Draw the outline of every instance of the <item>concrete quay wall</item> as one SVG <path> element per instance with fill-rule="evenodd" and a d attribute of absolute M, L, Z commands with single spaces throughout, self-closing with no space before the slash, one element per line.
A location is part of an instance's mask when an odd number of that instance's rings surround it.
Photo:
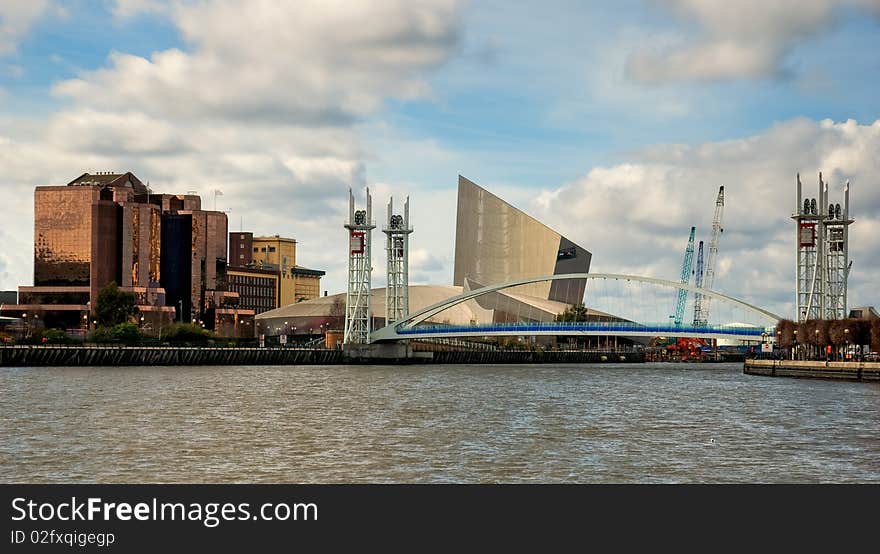
<path fill-rule="evenodd" d="M 91 366 L 114 366 L 259 365 L 337 365 L 349 363 L 372 364 L 532 364 L 555 363 L 643 363 L 645 359 L 643 352 L 547 351 L 445 351 L 429 353 L 418 352 L 396 358 L 367 356 L 352 358 L 340 350 L 277 348 L 154 347 L 93 346 L 0 346 L 0 367 Z"/>
<path fill-rule="evenodd" d="M 864 381 L 880 381 L 880 362 L 834 362 L 787 360 L 765 360 L 751 359 L 745 361 L 743 373 L 751 375 L 786 377 L 830 379 Z"/>
<path fill-rule="evenodd" d="M 336 350 L 278 348 L 223 348 L 201 347 L 156 347 L 90 346 L 84 347 L 21 346 L 0 348 L 0 366 L 34 367 L 45 366 L 134 366 L 157 365 L 165 366 L 188 365 L 327 365 L 343 363 L 342 351 Z"/>
<path fill-rule="evenodd" d="M 645 356 L 643 352 L 611 352 L 589 351 L 537 351 L 444 351 L 434 352 L 433 363 L 446 364 L 536 364 L 559 363 L 645 363 Z"/>

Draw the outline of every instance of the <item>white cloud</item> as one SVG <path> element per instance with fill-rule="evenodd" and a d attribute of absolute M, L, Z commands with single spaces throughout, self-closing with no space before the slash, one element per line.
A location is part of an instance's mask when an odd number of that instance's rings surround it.
<path fill-rule="evenodd" d="M 51 7 L 49 0 L 4 0 L 0 5 L 0 55 L 8 54 L 15 51 L 17 45 L 27 34 L 34 22 Z"/>
<path fill-rule="evenodd" d="M 426 95 L 429 89 L 420 76 L 424 70 L 444 62 L 458 41 L 455 1 L 437 0 L 416 3 L 396 0 L 369 3 L 317 0 L 292 3 L 263 0 L 248 1 L 215 0 L 191 4 L 176 4 L 170 16 L 192 48 L 188 51 L 172 49 L 154 53 L 149 59 L 119 52 L 111 53 L 109 67 L 58 84 L 55 92 L 84 105 L 113 109 L 137 108 L 151 116 L 196 119 L 206 117 L 317 125 L 342 125 L 377 111 L 385 97 L 412 98 Z"/>
<path fill-rule="evenodd" d="M 161 0 L 112 0 L 111 11 L 115 18 L 120 19 L 132 18 L 143 13 L 165 13 L 169 8 L 171 3 Z"/>
<path fill-rule="evenodd" d="M 423 76 L 457 49 L 457 5 L 452 0 L 434 0 L 416 3 L 394 0 L 367 3 L 209 0 L 195 3 L 171 2 L 164 13 L 180 31 L 188 46 L 154 53 L 148 58 L 113 51 L 105 67 L 57 84 L 53 91 L 67 100 L 63 109 L 45 120 L 0 121 L 0 163 L 4 168 L 0 190 L 17 201 L 7 228 L 17 230 L 0 255 L 6 266 L 0 289 L 30 283 L 32 240 L 32 192 L 35 185 L 64 183 L 86 170 L 132 170 L 158 191 L 178 193 L 193 189 L 203 195 L 204 206 L 212 206 L 210 191 L 219 187 L 225 194 L 216 200 L 218 209 L 229 208 L 230 229 L 246 228 L 260 234 L 281 234 L 298 238 L 300 264 L 329 271 L 324 288 L 340 289 L 344 282 L 344 249 L 333 250 L 331 237 L 341 236 L 347 188 L 366 185 L 365 154 L 355 121 L 375 115 L 388 97 L 413 98 L 430 93 Z M 117 2 L 115 15 L 129 17 L 156 3 Z"/>
<path fill-rule="evenodd" d="M 638 82 L 653 83 L 682 80 L 706 81 L 739 78 L 771 77 L 784 74 L 783 62 L 786 55 L 795 45 L 831 28 L 836 23 L 838 7 L 862 8 L 880 14 L 880 2 L 875 0 L 745 0 L 734 2 L 722 0 L 666 0 L 662 3 L 684 22 L 695 21 L 702 30 L 695 36 L 681 36 L 670 44 L 670 40 L 660 41 L 660 47 L 643 47 L 632 53 L 626 62 L 626 74 Z M 645 41 L 657 44 L 657 40 Z"/>
<path fill-rule="evenodd" d="M 880 244 L 874 231 L 880 227 L 880 189 L 874 179 L 880 172 L 880 120 L 865 126 L 851 120 L 839 123 L 798 119 L 777 124 L 763 133 L 743 139 L 692 145 L 663 145 L 638 153 L 630 163 L 595 168 L 573 183 L 543 193 L 533 203 L 535 214 L 593 252 L 592 271 L 629 273 L 677 280 L 689 228 L 697 225 L 698 240 L 708 241 L 718 186 L 725 185 L 726 203 L 715 288 L 745 298 L 783 314 L 793 314 L 794 228 L 789 218 L 795 207 L 795 174 L 800 171 L 805 195 L 815 195 L 818 171 L 823 171 L 833 197 L 842 202 L 842 182 L 851 179 L 853 214 L 857 220 L 850 233 L 853 268 L 850 305 L 877 303 L 876 283 L 880 281 Z"/>

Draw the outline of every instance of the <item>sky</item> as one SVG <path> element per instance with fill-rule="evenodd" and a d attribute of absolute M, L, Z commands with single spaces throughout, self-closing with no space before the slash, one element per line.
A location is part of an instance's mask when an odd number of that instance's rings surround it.
<path fill-rule="evenodd" d="M 346 244 L 344 227 L 349 187 L 361 198 L 369 186 L 378 220 L 389 198 L 411 197 L 411 284 L 452 282 L 457 177 L 461 173 L 593 252 L 592 271 L 678 279 L 690 227 L 697 226 L 697 240 L 708 241 L 718 186 L 725 185 L 726 203 L 714 288 L 785 316 L 794 316 L 795 229 L 793 221 L 796 173 L 814 197 L 820 170 L 828 181 L 832 200 L 842 202 L 842 185 L 850 180 L 852 201 L 850 306 L 880 304 L 880 0 L 624 0 L 615 2 L 400 0 L 275 0 L 1 0 L 0 19 L 0 291 L 33 283 L 33 187 L 64 184 L 86 171 L 131 171 L 159 193 L 200 192 L 205 207 L 228 211 L 230 229 L 297 238 L 299 265 L 328 271 L 321 286 L 332 294 L 345 290 Z M 383 286 L 384 251 L 374 246 L 374 285 Z"/>

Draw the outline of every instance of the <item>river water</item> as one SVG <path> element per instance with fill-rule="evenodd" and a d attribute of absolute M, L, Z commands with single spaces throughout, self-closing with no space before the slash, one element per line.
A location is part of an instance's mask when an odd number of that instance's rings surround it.
<path fill-rule="evenodd" d="M 523 482 L 556 483 L 880 482 L 880 384 L 744 376 L 741 364 L 629 364 L 625 365 L 497 365 L 229 367 L 0 368 L 0 481 L 5 482 L 102 482 L 157 483 L 172 482 L 308 483 Z"/>

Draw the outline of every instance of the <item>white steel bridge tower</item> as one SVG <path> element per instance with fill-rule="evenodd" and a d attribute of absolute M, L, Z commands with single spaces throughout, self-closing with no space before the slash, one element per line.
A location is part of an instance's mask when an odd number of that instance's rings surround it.
<path fill-rule="evenodd" d="M 829 202 L 828 185 L 819 172 L 818 198 L 802 198 L 802 184 L 798 173 L 797 180 L 797 210 L 792 216 L 797 226 L 797 264 L 796 293 L 798 322 L 813 319 L 842 319 L 847 317 L 847 288 L 850 266 L 848 242 L 848 227 L 855 221 L 850 218 L 849 193 L 849 181 L 844 185 L 844 205 Z"/>
<path fill-rule="evenodd" d="M 354 194 L 349 190 L 349 218 L 344 226 L 349 232 L 349 259 L 344 334 L 343 343 L 348 344 L 366 344 L 370 342 L 371 322 L 371 232 L 376 227 L 371 217 L 371 197 L 368 187 L 366 193 L 366 210 L 355 210 Z"/>
<path fill-rule="evenodd" d="M 387 270 L 386 303 L 386 325 L 405 318 L 409 312 L 408 278 L 409 236 L 413 230 L 409 224 L 409 196 L 405 199 L 403 215 L 393 214 L 393 196 L 389 201 L 387 209 L 387 221 L 382 231 L 386 234 Z"/>

